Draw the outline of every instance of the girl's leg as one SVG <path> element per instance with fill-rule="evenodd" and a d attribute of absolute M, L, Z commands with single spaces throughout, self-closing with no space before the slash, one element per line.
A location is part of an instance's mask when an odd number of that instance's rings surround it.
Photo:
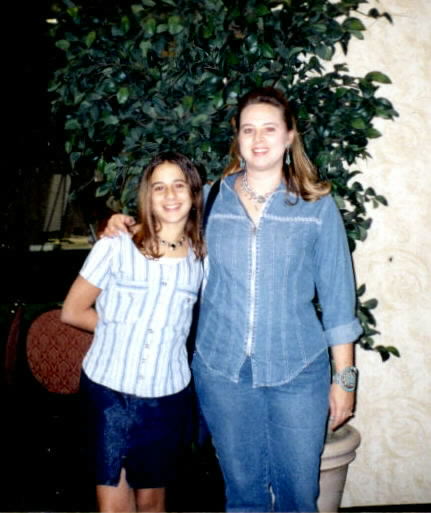
<path fill-rule="evenodd" d="M 274 511 L 309 512 L 317 511 L 317 504 L 320 463 L 320 459 L 325 437 L 328 412 L 329 379 L 330 375 L 327 353 L 319 357 L 289 383 L 283 386 L 267 388 L 269 447 L 271 467 L 271 483 L 275 497 Z"/>
<path fill-rule="evenodd" d="M 124 467 L 121 471 L 119 484 L 117 486 L 99 485 L 96 486 L 96 491 L 99 511 L 103 513 L 114 513 L 137 512 L 134 489 L 130 488 L 127 482 Z"/>
<path fill-rule="evenodd" d="M 251 367 L 248 360 L 242 370 L 239 383 L 232 382 L 214 373 L 202 363 L 196 354 L 193 366 L 196 390 L 203 414 L 208 424 L 224 478 L 226 497 L 226 512 L 264 512 L 271 511 L 271 497 L 269 487 L 269 475 L 267 447 L 266 416 L 262 391 L 251 387 Z"/>
<path fill-rule="evenodd" d="M 165 504 L 165 488 L 150 488 L 146 489 L 140 489 L 136 490 L 135 494 L 136 500 L 136 512 L 153 512 L 157 513 L 166 511 Z"/>

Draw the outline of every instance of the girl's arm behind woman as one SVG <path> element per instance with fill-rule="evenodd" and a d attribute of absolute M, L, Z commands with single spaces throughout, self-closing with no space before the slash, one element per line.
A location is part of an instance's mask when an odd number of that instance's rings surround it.
<path fill-rule="evenodd" d="M 98 319 L 98 315 L 93 306 L 101 290 L 90 283 L 85 279 L 79 275 L 74 282 L 71 287 L 64 302 L 61 315 L 61 321 L 87 331 L 94 332 Z"/>

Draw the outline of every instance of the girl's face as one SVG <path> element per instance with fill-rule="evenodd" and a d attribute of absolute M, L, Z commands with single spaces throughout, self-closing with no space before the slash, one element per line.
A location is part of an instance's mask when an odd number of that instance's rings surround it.
<path fill-rule="evenodd" d="M 288 132 L 281 109 L 269 104 L 263 103 L 249 105 L 242 110 L 240 118 L 240 123 L 238 135 L 238 140 L 240 152 L 247 165 L 247 170 L 252 171 L 274 171 L 281 172 L 283 163 L 284 153 L 286 149 L 293 141 L 293 131 Z"/>
<path fill-rule="evenodd" d="M 183 172 L 179 166 L 173 163 L 168 162 L 164 162 L 155 168 L 150 179 L 150 189 L 152 209 L 153 214 L 162 226 L 167 225 L 185 225 L 192 205 L 192 201 L 190 189 Z"/>

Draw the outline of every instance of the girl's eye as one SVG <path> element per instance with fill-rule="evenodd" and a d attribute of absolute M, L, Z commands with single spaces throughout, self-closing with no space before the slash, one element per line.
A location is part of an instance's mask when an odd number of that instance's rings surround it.
<path fill-rule="evenodd" d="M 186 184 L 182 182 L 178 182 L 176 185 L 176 188 L 179 189 L 184 189 L 186 186 Z"/>
<path fill-rule="evenodd" d="M 243 131 L 244 134 L 248 134 L 252 133 L 252 129 L 250 128 L 244 128 Z"/>
<path fill-rule="evenodd" d="M 275 127 L 267 127 L 266 131 L 269 132 L 273 132 L 275 131 Z"/>
<path fill-rule="evenodd" d="M 162 192 L 164 189 L 165 188 L 161 185 L 157 185 L 152 189 L 156 192 Z"/>

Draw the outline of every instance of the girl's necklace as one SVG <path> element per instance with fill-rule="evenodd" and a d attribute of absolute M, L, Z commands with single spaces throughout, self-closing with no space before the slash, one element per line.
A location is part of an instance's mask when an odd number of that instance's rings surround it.
<path fill-rule="evenodd" d="M 184 235 L 176 241 L 174 242 L 169 241 L 162 239 L 159 237 L 157 237 L 159 244 L 165 246 L 172 251 L 176 250 L 177 248 L 182 247 L 186 239 L 185 235 Z"/>
<path fill-rule="evenodd" d="M 248 183 L 247 179 L 247 175 L 246 171 L 243 175 L 241 182 L 241 187 L 242 191 L 246 193 L 249 197 L 255 204 L 257 208 L 263 205 L 275 190 L 267 192 L 263 195 L 257 193 L 252 189 Z"/>

